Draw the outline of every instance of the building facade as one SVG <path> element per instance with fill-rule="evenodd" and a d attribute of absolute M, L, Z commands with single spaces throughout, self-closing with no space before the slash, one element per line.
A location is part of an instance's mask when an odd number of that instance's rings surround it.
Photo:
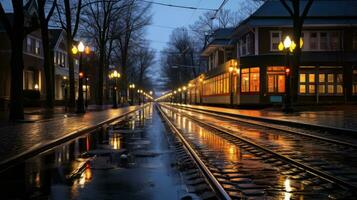
<path fill-rule="evenodd" d="M 201 94 L 200 98 L 203 104 L 261 105 L 282 104 L 286 91 L 286 68 L 291 65 L 292 56 L 280 51 L 278 46 L 287 35 L 292 38 L 293 30 L 292 19 L 279 0 L 271 0 L 265 2 L 258 10 L 234 28 L 219 29 L 215 31 L 202 53 L 208 59 L 208 72 L 200 76 L 204 77 L 199 90 Z M 355 9 L 357 5 L 357 1 L 343 0 L 315 0 L 304 22 L 302 36 L 303 45 L 299 67 L 294 75 L 296 80 L 292 85 L 292 91 L 296 98 L 295 104 L 355 103 L 357 99 L 357 13 Z M 195 101 L 190 103 L 197 103 L 197 96 Z"/>

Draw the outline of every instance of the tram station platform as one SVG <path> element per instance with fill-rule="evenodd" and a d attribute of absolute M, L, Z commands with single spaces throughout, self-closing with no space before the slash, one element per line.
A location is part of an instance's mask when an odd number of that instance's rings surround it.
<path fill-rule="evenodd" d="M 129 106 L 116 109 L 112 109 L 109 107 L 102 109 L 89 109 L 89 111 L 82 115 L 72 114 L 62 114 L 61 118 L 57 112 L 56 116 L 48 119 L 19 123 L 12 123 L 2 124 L 0 127 L 0 168 L 8 165 L 8 163 L 14 160 L 18 160 L 31 154 L 38 153 L 62 142 L 64 142 L 71 138 L 92 130 L 106 123 L 109 123 L 140 108 L 140 106 Z"/>
<path fill-rule="evenodd" d="M 193 105 L 181 104 L 172 104 L 191 108 L 224 114 L 234 115 L 244 117 L 250 117 L 260 119 L 266 119 L 278 122 L 280 121 L 284 122 L 295 123 L 325 127 L 351 131 L 357 133 L 357 105 L 345 105 L 331 106 L 305 107 L 303 111 L 297 111 L 293 113 L 286 114 L 279 109 L 278 108 L 274 109 L 270 108 L 257 110 L 258 109 L 245 109 L 229 108 L 210 106 Z"/>

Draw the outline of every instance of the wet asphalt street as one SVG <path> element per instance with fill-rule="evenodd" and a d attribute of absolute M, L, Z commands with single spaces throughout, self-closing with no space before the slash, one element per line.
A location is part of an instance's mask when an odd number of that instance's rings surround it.
<path fill-rule="evenodd" d="M 90 133 L 28 160 L 0 173 L 0 184 L 2 199 L 119 199 L 180 199 L 185 192 L 185 186 L 181 180 L 180 175 L 174 166 L 175 162 L 175 153 L 170 150 L 165 129 L 157 113 L 152 105 L 146 107 L 144 111 L 138 112 L 125 120 L 107 128 Z"/>

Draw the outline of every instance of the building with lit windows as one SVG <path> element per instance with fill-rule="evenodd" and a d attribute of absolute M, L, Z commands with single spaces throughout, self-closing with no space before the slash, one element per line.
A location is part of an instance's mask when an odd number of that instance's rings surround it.
<path fill-rule="evenodd" d="M 236 28 L 220 29 L 214 33 L 202 53 L 208 59 L 208 71 L 204 76 L 202 91 L 202 103 L 207 104 L 261 105 L 282 104 L 286 90 L 285 85 L 285 67 L 287 63 L 287 56 L 277 48 L 279 44 L 285 37 L 292 34 L 293 29 L 291 17 L 279 0 L 271 0 L 265 2 L 258 10 L 243 21 Z M 315 0 L 304 22 L 302 36 L 303 43 L 300 67 L 296 76 L 296 81 L 292 83 L 292 91 L 296 97 L 296 104 L 319 104 L 352 102 L 357 101 L 357 1 L 345 0 Z M 301 1 L 303 5 L 306 1 Z"/>

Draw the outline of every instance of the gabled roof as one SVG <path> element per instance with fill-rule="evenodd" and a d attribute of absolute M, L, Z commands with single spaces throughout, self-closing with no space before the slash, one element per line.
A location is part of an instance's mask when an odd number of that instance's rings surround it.
<path fill-rule="evenodd" d="M 231 27 L 232 28 L 221 28 L 214 31 L 210 37 L 208 41 L 208 43 L 204 48 L 201 55 L 203 56 L 207 56 L 210 52 L 212 50 L 218 47 L 227 46 L 231 46 L 231 40 L 233 33 L 234 35 L 235 28 Z"/>
<path fill-rule="evenodd" d="M 58 42 L 58 41 L 60 38 L 61 34 L 63 30 L 61 29 L 49 29 L 49 34 L 50 44 L 51 48 L 54 48 Z"/>

